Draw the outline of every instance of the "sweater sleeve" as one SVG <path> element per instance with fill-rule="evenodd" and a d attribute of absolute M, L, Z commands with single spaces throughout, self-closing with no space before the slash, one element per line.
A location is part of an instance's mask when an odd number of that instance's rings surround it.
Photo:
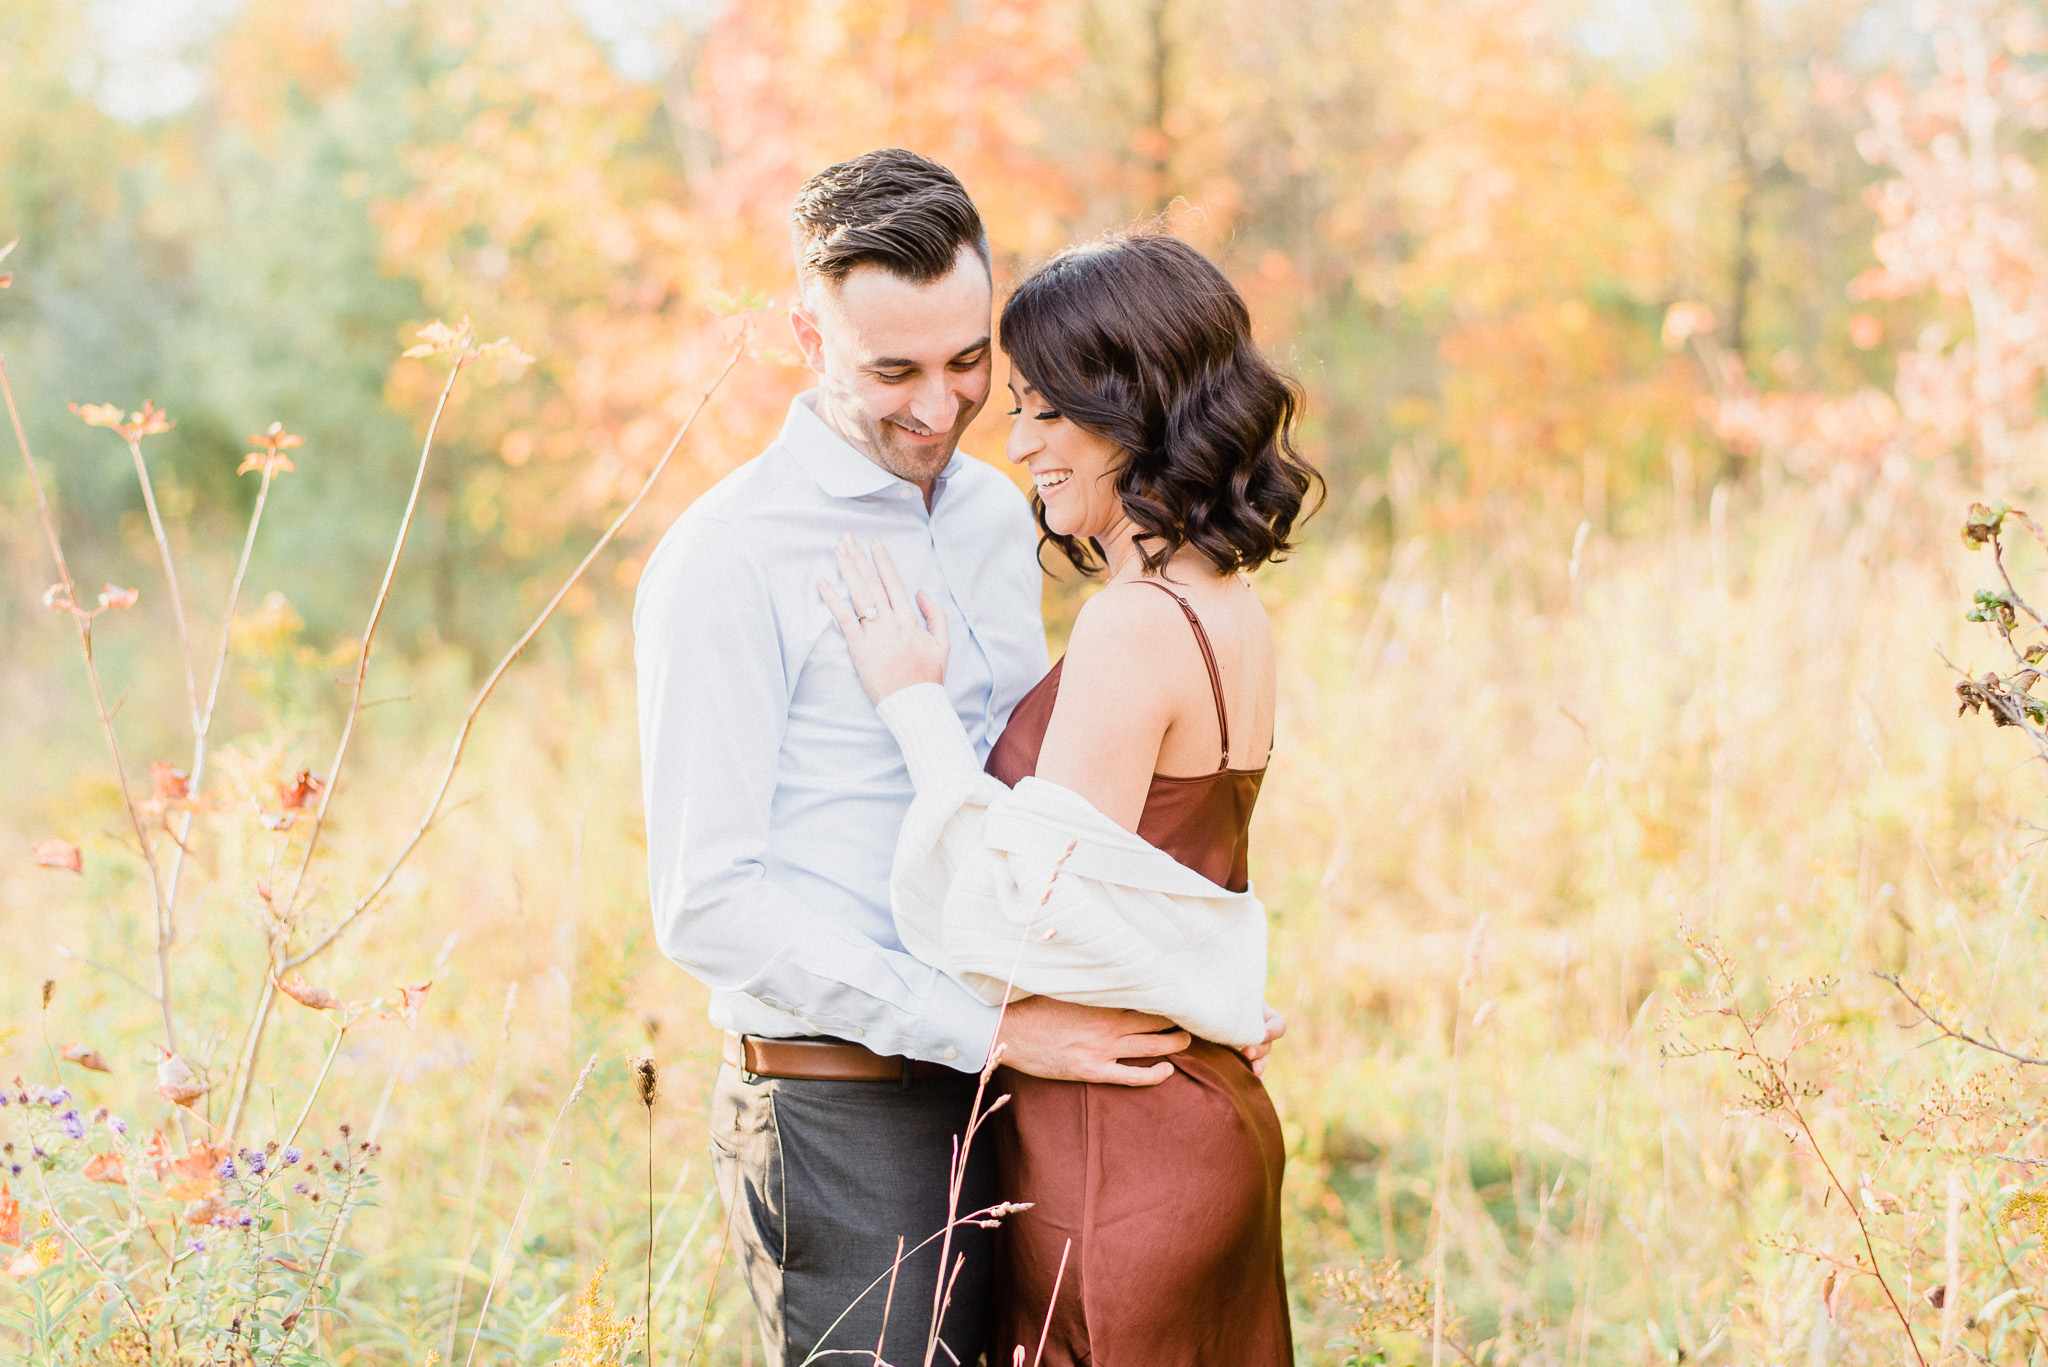
<path fill-rule="evenodd" d="M 1157 1013 L 1218 1044 L 1241 1046 L 1262 1040 L 1266 942 L 1264 908 L 1254 895 L 1220 888 L 1104 816 L 1076 792 L 1029 777 L 1012 790 L 982 770 L 942 687 L 925 683 L 901 690 L 880 702 L 879 713 L 899 741 L 917 793 L 900 834 L 891 879 L 892 910 L 902 945 L 991 1005 L 1030 994 Z"/>
<path fill-rule="evenodd" d="M 903 688 L 881 700 L 876 710 L 900 745 L 914 787 L 919 793 L 971 781 L 982 771 L 975 752 L 942 684 L 924 683 Z"/>

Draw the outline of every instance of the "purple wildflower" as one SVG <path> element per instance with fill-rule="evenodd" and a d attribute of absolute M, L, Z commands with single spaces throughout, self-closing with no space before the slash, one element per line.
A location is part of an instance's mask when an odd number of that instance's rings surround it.
<path fill-rule="evenodd" d="M 237 1169 L 231 1159 L 223 1159 L 217 1168 L 217 1175 L 224 1180 L 233 1180 L 237 1175 Z"/>
<path fill-rule="evenodd" d="M 283 1150 L 282 1159 L 285 1166 L 292 1166 L 300 1162 L 302 1155 L 301 1151 L 296 1147 L 288 1146 Z"/>
<path fill-rule="evenodd" d="M 203 1240 L 193 1239 L 188 1242 L 188 1246 L 190 1250 L 196 1253 L 203 1253 L 207 1251 L 207 1245 Z"/>
<path fill-rule="evenodd" d="M 125 1135 L 128 1128 L 124 1120 L 119 1117 L 112 1117 L 108 1123 L 110 1128 L 116 1135 Z"/>
<path fill-rule="evenodd" d="M 58 1118 L 58 1124 L 65 1134 L 76 1141 L 85 1137 L 85 1123 L 75 1108 L 64 1111 Z"/>
<path fill-rule="evenodd" d="M 251 1172 L 259 1175 L 265 1172 L 266 1164 L 266 1157 L 262 1152 L 252 1151 L 246 1154 L 247 1161 Z"/>

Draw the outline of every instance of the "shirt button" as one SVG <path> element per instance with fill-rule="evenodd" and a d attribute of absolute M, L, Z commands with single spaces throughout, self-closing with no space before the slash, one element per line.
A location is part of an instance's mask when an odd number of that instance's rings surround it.
<path fill-rule="evenodd" d="M 949 1060 L 958 1058 L 958 1049 L 949 1046 L 944 1052 L 944 1057 Z"/>

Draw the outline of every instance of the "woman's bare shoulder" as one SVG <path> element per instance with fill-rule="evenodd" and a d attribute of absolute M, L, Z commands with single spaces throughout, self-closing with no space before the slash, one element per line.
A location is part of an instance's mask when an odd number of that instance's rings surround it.
<path fill-rule="evenodd" d="M 1162 657 L 1158 647 L 1188 633 L 1187 619 L 1175 598 L 1143 583 L 1126 583 L 1106 586 L 1082 605 L 1071 634 L 1067 652 L 1070 659 L 1079 656 L 1084 667 L 1105 660 L 1120 664 L 1127 677 L 1170 665 L 1172 656 Z"/>

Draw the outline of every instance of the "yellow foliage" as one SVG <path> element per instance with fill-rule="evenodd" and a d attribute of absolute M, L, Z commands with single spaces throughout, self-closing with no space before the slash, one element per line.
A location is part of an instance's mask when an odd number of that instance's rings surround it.
<path fill-rule="evenodd" d="M 576 1299 L 573 1309 L 553 1327 L 553 1332 L 564 1340 L 563 1352 L 556 1360 L 557 1367 L 616 1367 L 624 1361 L 626 1353 L 639 1332 L 640 1326 L 636 1318 L 620 1320 L 615 1317 L 615 1300 L 604 1293 L 603 1284 L 609 1264 L 601 1262 Z"/>

